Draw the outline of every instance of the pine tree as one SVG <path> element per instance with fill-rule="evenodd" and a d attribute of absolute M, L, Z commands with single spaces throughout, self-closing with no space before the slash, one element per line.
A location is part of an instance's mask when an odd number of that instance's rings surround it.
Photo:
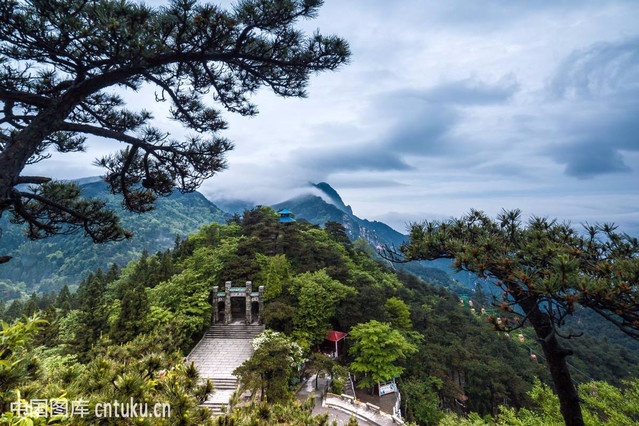
<path fill-rule="evenodd" d="M 57 308 L 61 309 L 64 314 L 71 310 L 71 308 L 73 301 L 73 297 L 67 285 L 65 284 L 60 291 L 56 299 L 55 304 Z"/>
<path fill-rule="evenodd" d="M 121 301 L 120 312 L 114 325 L 111 334 L 116 342 L 123 343 L 132 340 L 138 335 L 146 331 L 146 319 L 149 309 L 146 291 L 142 282 L 137 281 L 125 292 Z"/>
<path fill-rule="evenodd" d="M 510 331 L 528 324 L 532 326 L 541 345 L 559 398 L 562 414 L 566 423 L 577 426 L 584 424 L 579 399 L 565 358 L 573 354 L 560 342 L 562 337 L 576 337 L 565 332 L 560 328 L 579 305 L 592 309 L 632 337 L 639 339 L 639 292 L 637 288 L 637 272 L 639 268 L 639 239 L 617 233 L 615 225 L 587 226 L 581 234 L 567 225 L 543 218 L 533 217 L 527 225 L 522 225 L 520 210 L 504 211 L 494 220 L 479 211 L 473 211 L 464 217 L 444 222 L 429 222 L 412 226 L 409 242 L 400 248 L 405 260 L 430 260 L 440 258 L 453 259 L 455 268 L 476 273 L 482 278 L 492 278 L 503 291 L 498 306 L 504 313 L 504 320 L 492 318 L 496 330 Z"/>
<path fill-rule="evenodd" d="M 80 358 L 86 359 L 88 355 L 88 351 L 106 329 L 106 324 L 107 316 L 105 292 L 106 287 L 104 274 L 99 268 L 94 277 L 92 274 L 78 290 L 77 300 L 81 311 L 80 320 L 84 332 L 76 336 L 75 350 L 80 356 Z"/>
<path fill-rule="evenodd" d="M 37 292 L 32 292 L 32 293 L 24 308 L 24 313 L 27 317 L 31 317 L 32 316 L 37 312 L 39 311 L 38 304 L 39 299 L 36 293 Z"/>
<path fill-rule="evenodd" d="M 113 193 L 122 194 L 125 208 L 137 212 L 149 211 L 157 197 L 170 195 L 175 188 L 186 193 L 195 190 L 203 181 L 226 167 L 225 156 L 233 144 L 218 133 L 227 127 L 219 109 L 213 108 L 204 98 L 209 97 L 223 109 L 246 116 L 256 115 L 257 110 L 250 97 L 263 85 L 284 97 L 304 97 L 311 73 L 335 69 L 346 62 L 350 52 L 346 42 L 336 36 L 306 35 L 295 26 L 298 20 L 316 16 L 322 0 L 243 0 L 228 8 L 191 1 L 172 1 L 161 7 L 152 7 L 140 2 L 63 0 L 0 1 L 0 100 L 3 104 L 0 115 L 0 211 L 10 211 L 15 222 L 27 224 L 28 235 L 34 239 L 83 229 L 95 242 L 125 239 L 131 235 L 120 226 L 118 217 L 102 201 L 82 198 L 79 186 L 73 183 L 53 182 L 48 177 L 21 175 L 25 165 L 48 159 L 50 149 L 64 153 L 83 150 L 88 138 L 101 137 L 126 147 L 97 161 L 106 171 L 106 181 Z M 131 111 L 115 88 L 124 87 L 137 91 L 146 83 L 156 87 L 156 102 L 170 102 L 170 117 L 191 131 L 189 136 L 179 140 L 154 126 L 152 114 L 146 110 Z M 32 190 L 24 190 L 21 184 L 33 184 Z M 9 261 L 1 255 L 0 262 Z"/>
<path fill-rule="evenodd" d="M 106 284 L 116 281 L 120 276 L 120 272 L 121 272 L 119 267 L 116 263 L 112 263 L 107 272 L 105 279 Z"/>

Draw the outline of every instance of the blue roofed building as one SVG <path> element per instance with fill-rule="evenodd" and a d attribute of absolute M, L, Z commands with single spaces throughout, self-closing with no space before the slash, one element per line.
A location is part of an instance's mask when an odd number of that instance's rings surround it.
<path fill-rule="evenodd" d="M 295 220 L 292 212 L 285 208 L 284 208 L 276 212 L 280 215 L 279 222 L 287 223 L 288 222 L 295 222 Z"/>

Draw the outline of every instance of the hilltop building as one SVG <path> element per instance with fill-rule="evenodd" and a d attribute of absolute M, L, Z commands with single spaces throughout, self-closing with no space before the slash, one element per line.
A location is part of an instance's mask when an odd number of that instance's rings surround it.
<path fill-rule="evenodd" d="M 287 223 L 294 222 L 296 221 L 293 216 L 292 212 L 285 208 L 284 208 L 276 212 L 280 215 L 279 222 L 283 223 Z"/>

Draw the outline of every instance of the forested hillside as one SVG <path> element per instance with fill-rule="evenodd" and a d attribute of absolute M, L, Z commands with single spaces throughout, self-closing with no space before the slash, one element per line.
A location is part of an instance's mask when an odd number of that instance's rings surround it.
<path fill-rule="evenodd" d="M 537 409 L 532 392 L 535 381 L 548 382 L 546 366 L 529 356 L 536 346 L 530 338 L 524 344 L 495 331 L 478 309 L 487 301 L 475 299 L 476 312 L 459 303 L 458 296 L 403 272 L 397 273 L 349 240 L 342 225 L 329 222 L 324 229 L 305 223 L 280 223 L 271 208 L 258 208 L 225 224 L 210 223 L 171 249 L 149 256 L 145 255 L 122 270 L 113 266 L 105 272 L 99 269 L 86 276 L 75 295 L 65 287 L 57 295 L 34 296 L 26 302 L 15 302 L 3 311 L 3 319 L 13 321 L 24 315 L 39 315 L 48 323 L 15 326 L 2 333 L 29 334 L 28 328 L 37 328 L 33 341 L 18 351 L 3 352 L 11 367 L 1 367 L 9 379 L 2 385 L 4 411 L 20 390 L 22 396 L 56 397 L 64 391 L 70 399 L 82 397 L 94 403 L 102 398 L 143 399 L 163 398 L 177 406 L 185 424 L 205 424 L 209 421 L 197 405 L 211 389 L 197 384 L 197 372 L 182 364 L 181 357 L 190 350 L 211 323 L 211 290 L 227 281 L 253 281 L 254 286 L 265 285 L 265 326 L 284 334 L 303 348 L 307 368 L 313 368 L 317 347 L 328 329 L 342 330 L 353 335 L 381 332 L 406 348 L 392 363 L 394 371 L 399 371 L 405 417 L 420 424 L 432 424 L 445 416 L 443 410 L 484 415 L 496 414 L 499 405 L 518 408 Z M 601 378 L 615 383 L 637 372 L 625 367 L 639 364 L 636 353 L 628 353 L 619 361 L 617 348 L 598 355 L 598 367 L 609 366 Z M 280 383 L 273 383 L 268 401 L 290 407 L 288 379 L 300 373 L 290 370 Z M 358 349 L 354 337 L 349 340 L 348 356 L 340 360 L 341 366 L 358 369 Z M 586 375 L 600 375 L 589 367 L 590 360 L 582 359 Z M 334 368 L 338 384 L 341 370 Z M 235 411 L 230 417 L 248 416 Z"/>
<path fill-rule="evenodd" d="M 0 241 L 4 254 L 14 256 L 13 260 L 0 266 L 0 301 L 21 297 L 33 291 L 43 292 L 58 291 L 64 285 L 75 288 L 86 275 L 100 267 L 106 269 L 112 262 L 124 267 L 130 260 L 140 256 L 144 249 L 153 252 L 174 246 L 176 235 L 184 237 L 200 228 L 204 224 L 212 222 L 224 222 L 228 216 L 198 192 L 183 194 L 176 191 L 172 196 L 158 199 L 153 210 L 142 215 L 125 210 L 121 205 L 122 198 L 111 194 L 106 185 L 100 178 L 80 180 L 83 197 L 104 200 L 109 208 L 114 209 L 120 217 L 124 227 L 133 233 L 132 238 L 124 241 L 95 244 L 81 232 L 70 235 L 57 235 L 43 240 L 29 241 L 22 234 L 23 230 L 19 226 L 10 224 L 8 214 L 0 220 L 0 227 L 3 231 Z"/>

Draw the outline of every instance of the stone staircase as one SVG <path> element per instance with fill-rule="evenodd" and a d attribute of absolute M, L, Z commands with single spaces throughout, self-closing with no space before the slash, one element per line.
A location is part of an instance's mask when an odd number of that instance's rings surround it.
<path fill-rule="evenodd" d="M 217 324 L 210 327 L 186 359 L 194 362 L 202 380 L 210 379 L 214 386 L 214 391 L 201 406 L 209 409 L 213 415 L 220 415 L 228 405 L 228 401 L 237 388 L 237 378 L 231 374 L 235 369 L 251 356 L 252 352 L 251 340 L 266 329 L 263 325 L 251 325 L 239 324 L 221 325 Z"/>
<path fill-rule="evenodd" d="M 266 329 L 263 325 L 253 325 L 234 324 L 230 325 L 213 325 L 205 332 L 204 338 L 231 339 L 247 339 L 251 340 Z"/>

